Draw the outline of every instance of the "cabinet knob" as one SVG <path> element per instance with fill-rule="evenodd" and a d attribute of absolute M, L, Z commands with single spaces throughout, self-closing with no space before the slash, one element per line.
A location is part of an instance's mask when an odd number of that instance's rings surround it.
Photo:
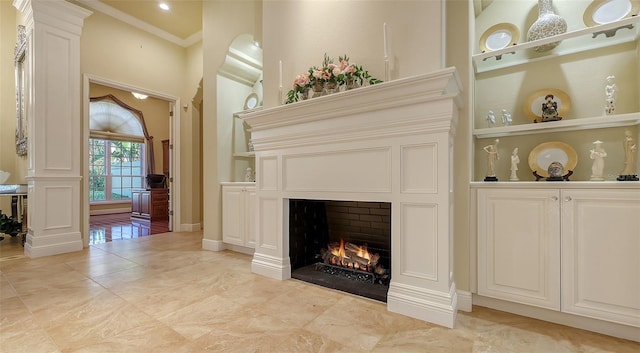
<path fill-rule="evenodd" d="M 551 200 L 556 201 L 558 200 L 558 197 L 557 196 L 553 196 L 552 195 Z"/>
<path fill-rule="evenodd" d="M 568 202 L 572 200 L 573 199 L 569 196 L 566 196 L 564 199 L 565 202 Z"/>

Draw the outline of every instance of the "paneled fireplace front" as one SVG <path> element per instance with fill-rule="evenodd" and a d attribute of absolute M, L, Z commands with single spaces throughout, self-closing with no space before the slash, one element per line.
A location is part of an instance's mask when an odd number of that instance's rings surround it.
<path fill-rule="evenodd" d="M 458 114 L 460 81 L 453 67 L 432 73 L 396 80 L 277 107 L 241 114 L 241 118 L 250 127 L 256 160 L 256 244 L 252 265 L 252 272 L 282 280 L 291 279 L 293 267 L 298 266 L 297 253 L 288 249 L 307 245 L 291 244 L 290 219 L 290 200 L 353 200 L 388 203 L 390 209 L 391 229 L 389 265 L 391 276 L 386 297 L 387 308 L 391 311 L 453 328 L 456 315 L 457 297 L 453 274 L 451 201 L 453 176 L 451 158 Z M 359 245 L 343 240 L 343 247 L 354 253 Z M 343 256 L 331 256 L 329 262 L 342 262 Z M 313 240 L 319 243 L 339 243 L 339 240 Z"/>

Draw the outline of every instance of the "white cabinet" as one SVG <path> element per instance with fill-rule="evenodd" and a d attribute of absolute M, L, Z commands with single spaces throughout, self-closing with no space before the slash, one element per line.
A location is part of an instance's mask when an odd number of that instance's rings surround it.
<path fill-rule="evenodd" d="M 634 185 L 629 188 L 605 189 L 599 188 L 481 188 L 477 190 L 478 294 L 484 296 L 555 310 L 636 327 L 640 326 L 640 189 Z"/>
<path fill-rule="evenodd" d="M 562 191 L 562 311 L 615 322 L 640 327 L 640 188 L 617 190 L 578 190 Z"/>
<path fill-rule="evenodd" d="M 555 310 L 560 310 L 560 219 L 557 190 L 533 190 L 481 189 L 478 193 L 478 294 Z"/>
<path fill-rule="evenodd" d="M 223 242 L 229 244 L 251 248 L 255 248 L 255 222 L 254 217 L 255 213 L 256 191 L 254 183 L 222 183 L 222 222 Z"/>

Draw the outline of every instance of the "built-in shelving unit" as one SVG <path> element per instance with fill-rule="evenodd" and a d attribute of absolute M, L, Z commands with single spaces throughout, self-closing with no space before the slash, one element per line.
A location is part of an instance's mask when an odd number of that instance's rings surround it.
<path fill-rule="evenodd" d="M 589 2 L 564 2 L 558 14 L 564 17 L 572 30 L 562 34 L 493 51 L 472 55 L 474 92 L 473 121 L 473 178 L 471 184 L 471 243 L 474 304 L 517 313 L 634 340 L 640 337 L 640 301 L 636 300 L 640 287 L 640 270 L 628 262 L 634 255 L 626 249 L 638 249 L 640 226 L 636 216 L 640 210 L 640 182 L 618 177 L 628 165 L 626 138 L 630 135 L 638 143 L 640 133 L 640 16 L 632 16 L 611 23 L 589 27 L 582 22 Z M 476 18 L 476 30 L 481 33 L 485 27 L 513 21 L 522 27 L 536 7 L 535 1 L 527 1 L 531 8 L 515 7 L 512 2 L 495 2 L 491 4 L 491 11 Z M 542 106 L 535 103 L 540 92 L 544 96 L 551 93 L 566 107 L 559 121 L 535 122 L 531 116 L 541 114 Z M 565 151 L 566 163 L 573 169 L 558 181 L 548 181 L 539 177 L 540 160 L 549 165 L 564 157 L 554 150 Z M 605 115 L 605 88 L 609 76 L 614 76 L 618 89 L 614 114 Z M 499 112 L 503 109 L 513 114 L 513 124 L 487 127 L 488 111 Z M 605 148 L 604 169 L 593 161 L 595 145 Z M 560 41 L 559 47 L 539 54 L 534 47 Z M 611 247 L 620 256 L 608 256 L 602 249 Z M 498 148 L 488 164 L 489 146 Z"/>
<path fill-rule="evenodd" d="M 640 16 L 634 16 L 611 23 L 584 28 L 545 38 L 533 41 L 520 43 L 503 49 L 476 54 L 472 56 L 475 71 L 478 73 L 490 71 L 557 57 L 633 41 L 638 40 Z M 563 40 L 563 46 L 549 52 L 536 55 L 526 50 L 544 44 L 554 43 Z"/>
<path fill-rule="evenodd" d="M 630 113 L 624 114 L 565 120 L 526 124 L 474 129 L 473 134 L 478 138 L 489 138 L 522 135 L 529 135 L 543 133 L 551 133 L 558 132 L 596 129 L 614 127 L 640 125 L 640 113 Z"/>

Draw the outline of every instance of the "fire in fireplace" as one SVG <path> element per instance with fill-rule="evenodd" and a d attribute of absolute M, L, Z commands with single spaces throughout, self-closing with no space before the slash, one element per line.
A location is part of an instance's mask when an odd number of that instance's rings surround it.
<path fill-rule="evenodd" d="M 386 296 L 390 279 L 390 267 L 391 211 L 389 203 L 373 202 L 301 200 L 290 200 L 290 257 L 292 268 L 292 277 L 320 285 L 386 302 Z"/>
<path fill-rule="evenodd" d="M 329 244 L 328 248 L 322 250 L 321 255 L 324 264 L 351 269 L 364 272 L 372 273 L 379 278 L 383 280 L 389 277 L 388 273 L 380 262 L 380 255 L 377 253 L 370 253 L 366 244 L 359 246 L 345 241 L 341 238 L 339 243 L 333 242 Z"/>

